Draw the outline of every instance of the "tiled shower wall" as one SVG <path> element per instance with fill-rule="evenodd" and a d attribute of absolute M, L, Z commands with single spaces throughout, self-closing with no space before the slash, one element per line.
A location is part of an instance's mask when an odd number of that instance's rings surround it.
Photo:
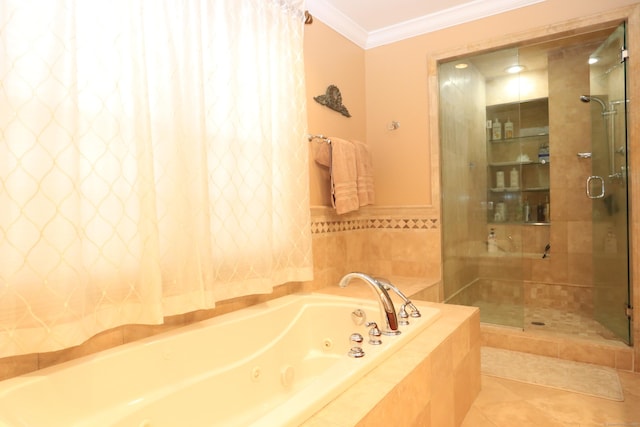
<path fill-rule="evenodd" d="M 578 100 L 582 93 L 589 93 L 589 71 L 585 63 L 589 55 L 597 46 L 582 45 L 572 48 L 567 48 L 551 53 L 548 58 L 549 88 L 550 165 L 551 209 L 550 243 L 552 256 L 548 259 L 536 258 L 532 262 L 531 269 L 536 281 L 555 283 L 566 283 L 592 286 L 592 249 L 591 200 L 585 196 L 585 182 L 591 171 L 590 160 L 578 159 L 577 152 L 591 151 L 591 117 L 588 106 Z"/>

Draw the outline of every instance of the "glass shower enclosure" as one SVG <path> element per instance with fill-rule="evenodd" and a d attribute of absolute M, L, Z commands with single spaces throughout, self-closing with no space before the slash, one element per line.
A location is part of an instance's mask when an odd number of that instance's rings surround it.
<path fill-rule="evenodd" d="M 627 124 L 628 118 L 625 24 L 618 27 L 589 57 L 590 93 L 581 96 L 581 100 L 590 104 L 590 113 L 592 118 L 591 137 L 592 147 L 591 174 L 585 183 L 587 196 L 592 200 L 594 298 L 595 318 L 626 343 L 631 343 L 630 289 L 629 285 L 629 240 L 628 236 L 629 198 L 628 162 L 627 158 L 628 146 Z"/>
<path fill-rule="evenodd" d="M 443 284 L 446 302 L 481 307 L 481 322 L 532 330 L 582 335 L 586 338 L 630 341 L 629 319 L 625 310 L 629 302 L 626 107 L 626 74 L 621 55 L 625 31 L 624 26 L 570 36 L 557 40 L 539 42 L 443 61 L 438 68 L 439 85 L 443 247 Z"/>

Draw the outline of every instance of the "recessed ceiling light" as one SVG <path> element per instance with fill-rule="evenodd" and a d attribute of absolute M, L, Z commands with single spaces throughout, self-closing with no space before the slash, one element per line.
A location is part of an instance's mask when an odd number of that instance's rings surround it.
<path fill-rule="evenodd" d="M 595 57 L 590 57 L 588 60 L 588 64 L 592 65 L 593 64 L 597 63 L 599 60 L 599 58 Z"/>
<path fill-rule="evenodd" d="M 518 73 L 524 70 L 525 68 L 525 66 L 517 64 L 506 68 L 505 71 L 512 74 Z"/>
<path fill-rule="evenodd" d="M 468 67 L 468 64 L 464 63 L 459 63 L 455 65 L 455 68 L 460 69 L 464 69 Z"/>

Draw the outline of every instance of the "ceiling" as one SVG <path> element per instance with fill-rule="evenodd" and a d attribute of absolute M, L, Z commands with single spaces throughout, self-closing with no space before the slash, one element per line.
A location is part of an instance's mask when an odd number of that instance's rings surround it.
<path fill-rule="evenodd" d="M 347 0 L 306 0 L 306 7 L 313 16 L 364 49 L 375 47 L 471 21 L 538 3 L 545 0 Z"/>

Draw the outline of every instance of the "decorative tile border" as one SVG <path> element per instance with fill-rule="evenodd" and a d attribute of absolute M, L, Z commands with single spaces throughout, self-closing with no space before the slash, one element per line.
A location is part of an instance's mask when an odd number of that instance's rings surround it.
<path fill-rule="evenodd" d="M 358 220 L 343 220 L 345 221 L 327 220 L 311 221 L 311 230 L 312 234 L 320 234 L 338 232 L 342 231 L 361 230 L 370 228 L 368 224 L 369 220 L 363 219 Z"/>
<path fill-rule="evenodd" d="M 311 227 L 312 234 L 321 234 L 347 231 L 372 229 L 407 230 L 435 230 L 440 228 L 439 221 L 434 215 L 424 212 L 410 212 L 411 208 L 402 208 L 403 212 L 390 214 L 390 212 L 379 212 L 387 209 L 370 209 L 364 213 L 359 213 L 356 218 L 349 216 L 342 218 L 328 211 L 312 214 Z"/>
<path fill-rule="evenodd" d="M 383 229 L 438 229 L 438 219 L 434 218 L 428 219 L 423 218 L 419 219 L 375 219 L 369 220 L 371 226 L 368 228 Z"/>

